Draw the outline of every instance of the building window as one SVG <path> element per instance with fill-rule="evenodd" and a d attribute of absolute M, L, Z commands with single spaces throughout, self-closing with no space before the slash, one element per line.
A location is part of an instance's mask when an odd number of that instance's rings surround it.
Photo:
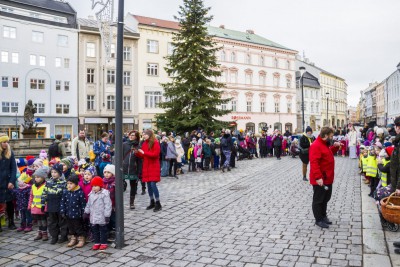
<path fill-rule="evenodd" d="M 289 71 L 291 67 L 290 62 L 288 59 L 286 63 L 287 64 L 287 68 Z"/>
<path fill-rule="evenodd" d="M 314 104 L 315 103 L 311 102 L 311 107 L 310 105 L 311 113 L 314 113 Z"/>
<path fill-rule="evenodd" d="M 60 68 L 61 66 L 61 58 L 57 57 L 59 58 L 55 58 L 55 67 Z"/>
<path fill-rule="evenodd" d="M 111 58 L 115 58 L 116 54 L 116 49 L 115 44 L 111 44 L 110 49 L 110 56 Z"/>
<path fill-rule="evenodd" d="M 169 42 L 167 45 L 167 55 L 172 55 L 175 49 L 175 45 L 174 47 L 173 43 Z"/>
<path fill-rule="evenodd" d="M 123 82 L 125 86 L 127 86 L 131 85 L 131 72 L 129 71 L 124 71 L 123 76 Z"/>
<path fill-rule="evenodd" d="M 264 66 L 265 65 L 264 56 L 260 56 L 260 66 Z"/>
<path fill-rule="evenodd" d="M 251 64 L 251 56 L 252 55 L 248 54 L 246 56 L 246 64 Z"/>
<path fill-rule="evenodd" d="M 287 88 L 291 88 L 291 78 L 287 77 L 286 80 L 286 86 Z"/>
<path fill-rule="evenodd" d="M 43 43 L 44 35 L 44 33 L 42 32 L 36 31 L 32 31 L 32 41 L 38 43 Z"/>
<path fill-rule="evenodd" d="M 58 37 L 57 42 L 58 46 L 67 47 L 68 45 L 68 36 L 64 35 L 58 35 Z"/>
<path fill-rule="evenodd" d="M 88 68 L 87 71 L 87 83 L 94 83 L 94 75 L 95 69 L 92 68 Z"/>
<path fill-rule="evenodd" d="M 251 85 L 252 83 L 252 74 L 250 73 L 246 73 L 245 76 L 245 82 L 247 85 Z"/>
<path fill-rule="evenodd" d="M 64 68 L 69 68 L 70 64 L 70 59 L 68 58 L 64 58 Z"/>
<path fill-rule="evenodd" d="M 35 90 L 37 89 L 44 90 L 45 88 L 45 80 L 43 79 L 30 79 L 30 88 Z"/>
<path fill-rule="evenodd" d="M 86 43 L 86 56 L 89 57 L 95 57 L 95 43 Z"/>
<path fill-rule="evenodd" d="M 2 102 L 2 112 L 5 113 L 18 113 L 18 103 L 16 102 Z"/>
<path fill-rule="evenodd" d="M 279 75 L 274 75 L 273 82 L 274 87 L 279 87 L 279 83 L 280 77 Z"/>
<path fill-rule="evenodd" d="M 279 62 L 277 58 L 275 58 L 274 61 L 274 66 L 275 68 L 279 68 Z"/>
<path fill-rule="evenodd" d="M 261 102 L 260 103 L 260 112 L 265 112 L 265 102 L 263 101 Z"/>
<path fill-rule="evenodd" d="M 95 110 L 95 96 L 93 95 L 87 95 L 87 110 Z"/>
<path fill-rule="evenodd" d="M 40 66 L 44 67 L 46 64 L 46 57 L 44 56 L 39 56 L 39 66 Z"/>
<path fill-rule="evenodd" d="M 70 105 L 68 104 L 63 104 L 63 114 L 69 114 L 69 109 Z"/>
<path fill-rule="evenodd" d="M 17 64 L 19 63 L 19 53 L 12 53 L 11 55 L 12 63 Z"/>
<path fill-rule="evenodd" d="M 44 90 L 45 88 L 45 80 L 43 79 L 39 79 L 38 82 L 38 89 Z"/>
<path fill-rule="evenodd" d="M 56 80 L 56 90 L 61 90 L 61 81 L 60 80 Z"/>
<path fill-rule="evenodd" d="M 221 72 L 221 82 L 226 83 L 227 81 L 228 73 L 226 69 L 223 69 Z"/>
<path fill-rule="evenodd" d="M 36 66 L 36 60 L 37 62 L 36 57 L 37 59 L 36 55 L 30 55 L 30 65 L 34 66 L 35 64 Z"/>
<path fill-rule="evenodd" d="M 55 128 L 55 134 L 57 135 L 59 134 L 63 136 L 63 138 L 67 138 L 70 139 L 72 134 L 72 126 L 70 125 L 56 125 Z"/>
<path fill-rule="evenodd" d="M 126 47 L 126 45 L 123 49 L 123 60 L 126 61 L 130 61 L 131 59 L 131 47 Z"/>
<path fill-rule="evenodd" d="M 152 63 L 148 63 L 147 66 L 147 75 L 152 76 L 158 76 L 158 64 Z"/>
<path fill-rule="evenodd" d="M 221 109 L 223 110 L 227 110 L 227 105 L 225 104 L 221 104 Z"/>
<path fill-rule="evenodd" d="M 236 100 L 232 100 L 231 103 L 231 107 L 232 111 L 236 112 L 237 110 L 237 101 Z"/>
<path fill-rule="evenodd" d="M 275 102 L 275 113 L 279 113 L 280 111 L 280 103 L 279 102 Z"/>
<path fill-rule="evenodd" d="M 2 87 L 8 87 L 9 78 L 6 76 L 2 76 Z"/>
<path fill-rule="evenodd" d="M 107 83 L 110 84 L 114 84 L 115 82 L 115 70 L 107 70 Z"/>
<path fill-rule="evenodd" d="M 238 79 L 238 72 L 236 71 L 232 71 L 230 77 L 230 82 L 233 83 L 237 83 Z"/>
<path fill-rule="evenodd" d="M 247 108 L 247 112 L 251 112 L 252 110 L 252 102 L 251 101 L 247 101 L 247 106 L 246 104 Z"/>
<path fill-rule="evenodd" d="M 16 39 L 16 29 L 15 27 L 3 26 L 3 37 L 5 38 Z"/>
<path fill-rule="evenodd" d="M 115 108 L 115 96 L 111 95 L 107 96 L 107 109 L 110 110 L 114 110 Z"/>
<path fill-rule="evenodd" d="M 45 104 L 43 103 L 35 103 L 34 106 L 36 107 L 38 115 L 39 114 L 44 114 L 45 112 Z"/>
<path fill-rule="evenodd" d="M 56 104 L 56 114 L 62 114 L 62 104 Z"/>
<path fill-rule="evenodd" d="M 1 54 L 1 62 L 8 63 L 9 61 L 9 53 L 5 51 L 2 51 Z"/>
<path fill-rule="evenodd" d="M 38 87 L 38 83 L 37 79 L 30 79 L 30 88 L 33 89 L 37 89 Z"/>
<path fill-rule="evenodd" d="M 158 41 L 152 40 L 147 40 L 147 52 L 150 53 L 158 53 L 159 51 L 159 45 Z"/>
<path fill-rule="evenodd" d="M 265 86 L 266 82 L 266 76 L 264 74 L 260 74 L 259 76 L 260 86 Z"/>
<path fill-rule="evenodd" d="M 316 103 L 316 112 L 319 113 L 319 103 Z"/>
<path fill-rule="evenodd" d="M 17 77 L 13 77 L 13 88 L 18 88 L 19 86 L 19 78 Z"/>
<path fill-rule="evenodd" d="M 234 52 L 232 52 L 230 57 L 230 61 L 232 62 L 236 62 L 236 56 Z"/>
<path fill-rule="evenodd" d="M 69 91 L 70 87 L 70 82 L 68 81 L 64 81 L 64 91 Z"/>
<path fill-rule="evenodd" d="M 220 53 L 220 61 L 225 61 L 226 59 L 226 55 L 225 51 L 222 50 Z"/>
<path fill-rule="evenodd" d="M 131 110 L 131 97 L 129 96 L 124 96 L 123 101 L 123 109 L 127 111 Z"/>
<path fill-rule="evenodd" d="M 158 91 L 148 91 L 146 92 L 145 93 L 145 108 L 158 108 L 159 103 L 163 102 L 162 101 L 162 92 Z"/>

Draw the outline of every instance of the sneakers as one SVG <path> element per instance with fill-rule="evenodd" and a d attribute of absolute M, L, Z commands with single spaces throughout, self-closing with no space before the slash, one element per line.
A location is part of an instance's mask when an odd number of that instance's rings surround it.
<path fill-rule="evenodd" d="M 327 224 L 323 221 L 319 221 L 315 223 L 316 225 L 322 228 L 329 228 L 329 225 Z"/>
<path fill-rule="evenodd" d="M 34 229 L 32 229 L 32 224 L 28 224 L 25 228 L 24 231 L 25 233 L 30 232 Z"/>
<path fill-rule="evenodd" d="M 25 230 L 26 227 L 25 224 L 21 224 L 21 226 L 17 228 L 17 232 L 21 232 Z"/>
<path fill-rule="evenodd" d="M 92 246 L 92 250 L 99 250 L 99 249 L 101 245 L 99 244 L 95 244 Z"/>

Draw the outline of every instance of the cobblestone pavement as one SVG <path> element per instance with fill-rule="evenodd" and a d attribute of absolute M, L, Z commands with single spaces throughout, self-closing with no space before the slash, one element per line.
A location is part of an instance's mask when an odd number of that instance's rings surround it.
<path fill-rule="evenodd" d="M 333 225 L 327 230 L 322 230 L 315 226 L 311 209 L 312 187 L 307 183 L 302 181 L 300 160 L 286 157 L 279 161 L 272 159 L 258 159 L 237 162 L 237 169 L 224 173 L 216 171 L 181 175 L 179 180 L 172 178 L 164 178 L 160 185 L 160 191 L 163 210 L 158 213 L 144 210 L 148 203 L 148 196 L 137 195 L 136 210 L 131 211 L 125 204 L 125 233 L 127 246 L 120 250 L 110 248 L 106 252 L 90 251 L 91 243 L 80 249 L 70 249 L 60 245 L 51 245 L 46 242 L 33 242 L 34 233 L 24 234 L 6 231 L 0 234 L 0 265 L 11 266 L 135 266 L 333 266 L 362 266 L 362 226 L 360 184 L 356 161 L 336 157 L 336 178 L 332 198 L 328 208 Z"/>

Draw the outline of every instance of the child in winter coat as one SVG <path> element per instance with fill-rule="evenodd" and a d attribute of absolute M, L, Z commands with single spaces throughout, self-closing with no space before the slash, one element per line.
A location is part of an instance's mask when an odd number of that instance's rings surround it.
<path fill-rule="evenodd" d="M 51 172 L 51 178 L 47 182 L 43 192 L 41 200 L 42 202 L 42 209 L 47 205 L 48 219 L 48 224 L 49 232 L 51 236 L 51 244 L 55 244 L 58 242 L 62 243 L 68 241 L 67 234 L 67 225 L 65 220 L 60 212 L 60 205 L 63 193 L 66 188 L 66 182 L 62 173 L 63 167 L 61 164 L 57 163 L 52 167 Z M 61 237 L 59 241 L 59 234 L 61 234 Z"/>
<path fill-rule="evenodd" d="M 78 185 L 79 181 L 78 176 L 73 172 L 67 180 L 67 189 L 63 191 L 60 208 L 60 212 L 66 220 L 69 232 L 71 236 L 70 242 L 66 245 L 68 247 L 82 248 L 85 244 L 86 234 L 84 230 L 83 221 L 83 216 L 86 202 L 84 194 L 82 190 Z"/>
<path fill-rule="evenodd" d="M 110 217 L 110 221 L 108 225 L 108 228 L 110 232 L 114 229 L 115 229 L 115 165 L 110 164 L 105 167 L 103 172 L 104 176 L 103 180 L 104 184 L 103 188 L 108 190 L 110 192 L 110 196 L 112 204 L 112 212 Z"/>
<path fill-rule="evenodd" d="M 88 201 L 88 197 L 92 190 L 91 180 L 95 175 L 95 167 L 91 166 L 90 166 L 86 168 L 83 173 L 83 177 L 84 178 L 80 179 L 79 184 L 80 188 L 83 190 L 85 197 L 86 201 Z"/>
<path fill-rule="evenodd" d="M 199 171 L 201 170 L 202 154 L 202 141 L 203 140 L 199 139 L 197 144 L 194 149 L 194 154 L 196 165 L 197 171 Z"/>
<path fill-rule="evenodd" d="M 369 156 L 367 162 L 367 168 L 366 172 L 367 180 L 369 177 L 370 185 L 370 192 L 369 196 L 372 197 L 373 197 L 373 193 L 375 190 L 379 182 L 377 162 L 377 158 L 375 153 L 376 153 L 374 149 L 372 148 L 369 153 Z"/>
<path fill-rule="evenodd" d="M 46 241 L 48 240 L 47 225 L 47 221 L 45 213 L 45 206 L 43 206 L 41 199 L 46 184 L 45 180 L 48 174 L 46 168 L 40 168 L 35 171 L 33 175 L 35 182 L 32 188 L 29 201 L 28 208 L 30 211 L 34 220 L 36 220 L 39 228 L 38 235 L 33 239 L 36 241 L 41 240 Z"/>
<path fill-rule="evenodd" d="M 31 186 L 30 182 L 32 178 L 25 173 L 23 173 L 18 179 L 18 189 L 15 189 L 14 191 L 16 198 L 17 209 L 19 212 L 21 216 L 21 225 L 18 229 L 17 227 L 17 232 L 28 232 L 32 231 L 32 217 L 31 212 L 28 210 L 29 198 L 30 200 Z"/>
<path fill-rule="evenodd" d="M 287 138 L 286 136 L 283 137 L 282 146 L 282 152 L 283 156 L 286 156 L 288 143 Z"/>
<path fill-rule="evenodd" d="M 60 161 L 60 165 L 61 163 L 63 167 L 63 173 L 65 180 L 69 180 L 68 179 L 72 172 L 71 161 L 67 158 L 65 158 Z"/>
<path fill-rule="evenodd" d="M 108 232 L 107 224 L 109 223 L 112 210 L 112 204 L 109 191 L 103 188 L 104 184 L 102 177 L 95 176 L 91 181 L 92 190 L 89 197 L 85 210 L 84 218 L 90 218 L 90 222 L 92 226 L 91 229 L 94 240 L 93 250 L 103 250 L 107 249 L 107 230 Z"/>
<path fill-rule="evenodd" d="M 195 143 L 191 142 L 189 146 L 187 157 L 189 162 L 189 167 L 188 171 L 191 172 L 192 170 L 192 172 L 196 170 L 196 166 L 194 152 Z"/>
<path fill-rule="evenodd" d="M 212 154 L 211 147 L 211 141 L 208 139 L 205 140 L 207 141 L 203 144 L 202 149 L 204 157 L 205 165 L 205 170 L 208 171 L 210 170 L 210 162 Z"/>
<path fill-rule="evenodd" d="M 214 145 L 214 160 L 214 170 L 218 170 L 219 169 L 220 161 L 221 148 L 220 144 L 220 140 L 219 138 L 215 138 Z"/>
<path fill-rule="evenodd" d="M 370 182 L 366 174 L 368 167 L 368 151 L 369 150 L 365 149 L 362 154 L 361 157 L 361 172 L 364 180 L 367 185 Z"/>

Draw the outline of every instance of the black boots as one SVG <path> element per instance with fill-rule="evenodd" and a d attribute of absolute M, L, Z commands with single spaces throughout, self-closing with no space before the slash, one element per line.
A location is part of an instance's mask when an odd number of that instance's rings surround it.
<path fill-rule="evenodd" d="M 162 207 L 160 201 L 156 201 L 155 203 L 155 207 L 153 211 L 156 212 L 160 211 L 161 209 L 162 211 Z"/>
<path fill-rule="evenodd" d="M 308 181 L 308 180 L 304 175 L 303 180 L 304 181 Z"/>
<path fill-rule="evenodd" d="M 150 205 L 145 209 L 148 210 L 155 208 L 155 200 L 153 199 L 151 199 Z"/>
<path fill-rule="evenodd" d="M 316 221 L 316 225 L 322 228 L 329 228 L 329 225 L 327 224 L 322 220 L 317 222 Z"/>
<path fill-rule="evenodd" d="M 131 194 L 130 199 L 130 209 L 135 209 L 134 203 L 135 199 L 135 195 L 132 196 Z"/>

